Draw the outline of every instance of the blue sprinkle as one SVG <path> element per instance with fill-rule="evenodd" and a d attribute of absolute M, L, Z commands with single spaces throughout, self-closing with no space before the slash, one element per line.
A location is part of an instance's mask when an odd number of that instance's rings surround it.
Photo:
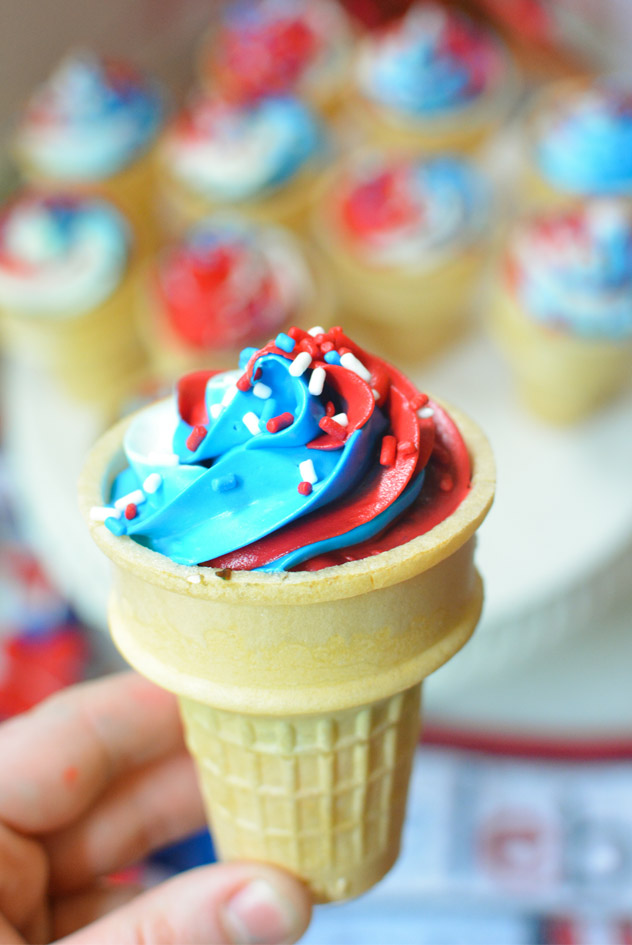
<path fill-rule="evenodd" d="M 294 339 L 282 332 L 276 336 L 275 343 L 277 347 L 281 349 L 287 353 L 291 353 L 294 349 L 296 343 Z"/>
<path fill-rule="evenodd" d="M 251 357 L 256 353 L 258 349 L 254 347 L 246 347 L 240 352 L 239 359 L 239 367 L 241 370 L 245 369 Z"/>
<path fill-rule="evenodd" d="M 340 356 L 337 351 L 331 351 L 327 352 L 324 356 L 324 359 L 327 363 L 339 365 L 341 362 Z"/>
<path fill-rule="evenodd" d="M 227 492 L 237 487 L 239 483 L 238 478 L 235 474 L 229 474 L 213 479 L 211 483 L 212 489 L 216 492 Z"/>
<path fill-rule="evenodd" d="M 125 524 L 121 518 L 117 518 L 112 515 L 105 520 L 105 525 L 114 535 L 119 536 L 125 534 L 126 530 Z"/>

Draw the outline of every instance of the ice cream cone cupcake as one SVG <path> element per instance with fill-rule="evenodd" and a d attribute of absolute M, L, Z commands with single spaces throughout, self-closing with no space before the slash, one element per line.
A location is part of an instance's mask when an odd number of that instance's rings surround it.
<path fill-rule="evenodd" d="M 219 24 L 203 40 L 198 61 L 201 82 L 210 91 L 220 90 L 225 97 L 232 101 L 250 102 L 273 95 L 295 94 L 317 110 L 328 115 L 338 109 L 348 90 L 350 65 L 354 36 L 344 8 L 332 0 L 258 0 L 258 2 L 236 3 L 228 5 Z"/>
<path fill-rule="evenodd" d="M 316 241 L 330 268 L 346 320 L 362 340 L 396 361 L 412 364 L 437 352 L 463 333 L 471 322 L 474 291 L 481 277 L 493 227 L 489 188 L 477 170 L 463 159 L 446 155 L 425 157 L 365 153 L 346 161 L 331 175 L 314 207 L 313 228 Z"/>
<path fill-rule="evenodd" d="M 39 190 L 89 192 L 97 191 L 121 209 L 135 226 L 139 247 L 155 247 L 156 229 L 153 215 L 152 150 L 163 121 L 163 101 L 158 87 L 129 64 L 84 52 L 69 55 L 43 86 L 36 91 L 27 105 L 17 130 L 14 142 L 14 156 L 25 181 Z"/>
<path fill-rule="evenodd" d="M 146 345 L 154 371 L 160 376 L 172 380 L 193 369 L 229 367 L 237 362 L 241 349 L 247 345 L 259 346 L 271 335 L 292 324 L 312 325 L 317 312 L 332 320 L 335 306 L 333 293 L 319 261 L 308 256 L 293 234 L 277 226 L 254 224 L 236 215 L 217 214 L 200 223 L 179 242 L 166 249 L 143 272 L 137 303 L 139 331 Z"/>
<path fill-rule="evenodd" d="M 355 62 L 350 117 L 358 121 L 370 143 L 378 146 L 419 148 L 425 151 L 470 151 L 495 132 L 514 104 L 518 87 L 517 75 L 508 52 L 499 38 L 461 13 L 433 2 L 414 3 L 402 18 L 361 41 Z"/>
<path fill-rule="evenodd" d="M 161 402 L 116 427 L 99 442 L 87 462 L 80 484 L 80 502 L 94 539 L 115 564 L 109 621 L 117 646 L 137 669 L 179 696 L 190 749 L 195 756 L 215 841 L 223 858 L 257 858 L 282 865 L 302 877 L 318 902 L 345 899 L 366 891 L 386 873 L 397 857 L 412 756 L 418 736 L 420 681 L 449 658 L 470 637 L 481 608 L 481 584 L 473 565 L 474 533 L 492 503 L 494 471 L 489 446 L 476 426 L 459 413 L 452 418 L 385 362 L 361 350 L 338 329 L 316 328 L 307 333 L 293 328 L 250 356 L 244 372 L 196 373 L 179 382 L 176 404 Z"/>
<path fill-rule="evenodd" d="M 163 226 L 169 234 L 176 236 L 217 210 L 232 208 L 260 223 L 279 223 L 298 228 L 302 226 L 322 170 L 325 148 L 321 125 L 309 109 L 295 98 L 271 98 L 248 105 L 239 105 L 215 98 L 202 98 L 193 101 L 174 123 L 162 142 L 158 156 L 158 196 Z"/>
<path fill-rule="evenodd" d="M 0 324 L 9 358 L 48 373 L 69 395 L 86 402 L 115 402 L 132 375 L 144 365 L 144 356 L 130 316 L 133 304 L 135 259 L 128 226 L 117 210 L 99 198 L 74 195 L 57 196 L 26 193 L 7 206 L 0 217 Z"/>
<path fill-rule="evenodd" d="M 491 313 L 491 327 L 515 373 L 518 390 L 526 405 L 542 418 L 553 423 L 578 422 L 615 395 L 632 379 L 632 207 L 623 200 L 603 199 L 564 209 L 551 211 L 521 225 L 511 241 L 507 253 L 504 272 Z"/>
<path fill-rule="evenodd" d="M 563 206 L 587 197 L 632 196 L 632 83 L 604 77 L 597 80 L 586 78 L 557 83 L 545 89 L 534 101 L 527 123 L 527 174 L 525 204 L 537 208 Z"/>

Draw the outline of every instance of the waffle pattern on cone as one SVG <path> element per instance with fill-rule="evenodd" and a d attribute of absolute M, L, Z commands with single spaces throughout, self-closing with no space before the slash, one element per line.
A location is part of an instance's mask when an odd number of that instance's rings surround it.
<path fill-rule="evenodd" d="M 307 880 L 318 902 L 344 899 L 359 895 L 381 879 L 397 858 L 412 760 L 420 725 L 420 684 L 390 698 L 342 712 L 289 718 L 259 717 L 227 712 L 184 698 L 180 700 L 189 748 L 195 757 L 214 837 L 223 858 L 252 858 L 282 864 Z"/>

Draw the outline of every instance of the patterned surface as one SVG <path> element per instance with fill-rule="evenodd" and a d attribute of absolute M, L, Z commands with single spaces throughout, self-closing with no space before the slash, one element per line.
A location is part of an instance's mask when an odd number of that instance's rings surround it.
<path fill-rule="evenodd" d="M 308 877 L 319 901 L 357 895 L 382 876 L 397 856 L 412 757 L 419 730 L 419 686 L 384 701 L 337 714 L 286 719 L 236 715 L 183 699 L 182 707 L 190 748 L 197 757 L 205 796 L 218 848 L 224 857 L 234 858 L 244 856 L 277 862 Z"/>

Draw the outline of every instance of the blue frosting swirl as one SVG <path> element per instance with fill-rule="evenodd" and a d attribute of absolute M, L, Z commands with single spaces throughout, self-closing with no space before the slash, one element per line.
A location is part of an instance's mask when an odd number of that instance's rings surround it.
<path fill-rule="evenodd" d="M 602 83 L 573 96 L 560 99 L 550 111 L 541 116 L 537 127 L 535 147 L 535 158 L 542 175 L 555 187 L 563 191 L 597 195 L 626 194 L 632 192 L 632 89 L 625 90 L 608 83 Z"/>
<path fill-rule="evenodd" d="M 579 217 L 560 217 L 548 224 L 548 235 L 543 237 L 537 222 L 524 231 L 514 247 L 517 292 L 522 304 L 532 317 L 544 323 L 567 330 L 580 337 L 598 340 L 621 341 L 632 337 L 632 219 L 621 205 L 597 203 L 582 211 Z M 551 243 L 551 227 L 557 224 L 557 234 Z"/>
<path fill-rule="evenodd" d="M 124 168 L 154 140 L 163 120 L 163 103 L 157 85 L 147 80 L 130 67 L 85 53 L 66 59 L 45 85 L 33 96 L 18 135 L 18 146 L 33 163 L 46 174 L 63 179 L 89 179 L 106 177 Z"/>

